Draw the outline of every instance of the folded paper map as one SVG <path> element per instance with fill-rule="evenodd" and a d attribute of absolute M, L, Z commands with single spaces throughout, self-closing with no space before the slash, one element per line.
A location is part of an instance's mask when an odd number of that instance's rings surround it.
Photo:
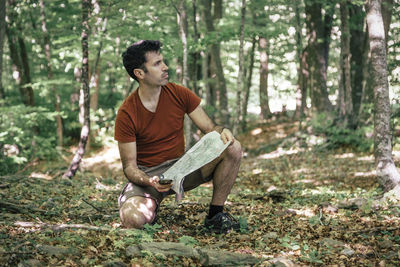
<path fill-rule="evenodd" d="M 176 201 L 180 200 L 184 197 L 183 182 L 186 176 L 191 173 L 197 170 L 215 159 L 220 156 L 223 151 L 228 147 L 230 143 L 228 141 L 225 145 L 221 139 L 220 134 L 214 131 L 205 135 L 191 148 L 172 166 L 165 172 L 159 176 L 165 179 L 171 179 L 173 182 L 172 189 L 176 194 Z"/>

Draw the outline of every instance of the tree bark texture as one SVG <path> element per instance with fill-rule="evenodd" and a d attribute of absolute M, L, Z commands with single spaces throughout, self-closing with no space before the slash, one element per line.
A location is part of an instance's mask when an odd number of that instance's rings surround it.
<path fill-rule="evenodd" d="M 182 58 L 183 56 L 182 69 L 182 82 L 183 86 L 188 87 L 189 81 L 189 73 L 188 54 L 189 56 L 188 47 L 188 42 L 187 38 L 188 34 L 188 25 L 187 10 L 185 0 L 181 0 L 178 7 L 175 7 L 177 12 L 177 20 L 179 28 L 179 36 L 180 36 L 183 48 L 183 53 Z M 184 120 L 185 138 L 185 149 L 188 150 L 191 146 L 193 142 L 192 133 L 192 129 L 191 120 L 186 115 Z"/>
<path fill-rule="evenodd" d="M 215 79 L 215 85 L 218 91 L 217 97 L 219 104 L 218 108 L 219 110 L 221 123 L 226 126 L 229 125 L 229 120 L 230 118 L 228 108 L 228 103 L 226 81 L 224 75 L 220 53 L 220 46 L 219 42 L 213 42 L 210 46 L 209 52 L 211 57 L 210 63 L 210 67 L 211 77 L 209 78 Z M 203 9 L 205 20 L 207 32 L 209 34 L 215 34 L 216 32 L 214 24 L 214 20 L 211 13 L 212 7 L 212 0 L 203 0 Z"/>
<path fill-rule="evenodd" d="M 255 50 L 257 41 L 255 36 L 254 38 L 253 36 L 251 49 L 248 56 L 249 62 L 245 77 L 246 77 L 245 95 L 243 103 L 243 118 L 241 123 L 242 131 L 242 132 L 246 131 L 247 127 L 247 112 L 248 104 L 250 96 L 250 90 L 252 83 L 253 72 L 254 66 Z"/>
<path fill-rule="evenodd" d="M 353 113 L 353 121 L 355 128 L 358 124 L 358 120 L 360 112 L 361 105 L 361 101 L 363 97 L 363 88 L 364 80 L 363 67 L 367 61 L 366 53 L 367 49 L 366 42 L 366 34 L 364 31 L 364 26 L 365 14 L 361 6 L 349 3 L 349 9 L 350 37 L 350 50 L 351 56 L 350 60 L 351 70 L 351 87 L 352 91 Z"/>
<path fill-rule="evenodd" d="M 63 176 L 71 179 L 75 174 L 78 169 L 86 149 L 86 144 L 88 140 L 90 132 L 90 98 L 89 75 L 89 51 L 88 47 L 89 31 L 89 17 L 90 5 L 89 0 L 82 0 L 82 32 L 81 36 L 82 56 L 82 68 L 81 75 L 82 89 L 84 97 L 84 122 L 81 131 L 80 141 L 77 150 L 69 168 Z"/>
<path fill-rule="evenodd" d="M 47 62 L 48 79 L 51 81 L 53 78 L 53 70 L 52 66 L 51 57 L 50 35 L 47 29 L 46 17 L 45 12 L 45 5 L 43 0 L 39 1 L 40 10 L 40 14 L 43 34 L 44 38 L 42 43 L 42 47 L 44 48 L 45 55 Z M 53 86 L 52 89 L 54 100 L 54 105 L 55 111 L 59 114 L 56 116 L 57 128 L 58 146 L 61 147 L 63 146 L 63 132 L 62 119 L 60 115 L 61 110 L 60 103 L 60 96 L 57 91 L 55 86 Z"/>
<path fill-rule="evenodd" d="M 323 22 L 322 15 L 322 7 L 320 3 L 310 0 L 306 0 L 305 3 L 306 19 L 308 43 L 308 62 L 310 75 L 307 83 L 309 86 L 312 106 L 315 111 L 320 112 L 328 112 L 332 110 L 332 105 L 329 99 L 326 81 L 327 77 L 326 45 L 327 31 Z"/>
<path fill-rule="evenodd" d="M 242 103 L 243 91 L 243 86 L 245 81 L 244 70 L 244 36 L 245 26 L 246 4 L 246 0 L 242 0 L 241 14 L 240 35 L 239 58 L 239 70 L 237 82 L 237 95 L 236 108 L 237 112 L 235 121 L 233 123 L 233 129 L 235 134 L 237 134 L 240 126 L 243 119 Z"/>
<path fill-rule="evenodd" d="M 392 156 L 392 149 L 390 131 L 390 115 L 391 111 L 389 95 L 389 89 L 387 68 L 386 55 L 386 44 L 384 26 L 381 10 L 381 0 L 367 0 L 367 18 L 371 59 L 371 70 L 374 94 L 374 105 L 375 109 L 374 120 L 374 150 L 377 173 L 378 181 L 386 192 L 389 191 L 400 184 L 400 176 L 394 164 Z"/>
<path fill-rule="evenodd" d="M 297 71 L 296 104 L 296 108 L 294 116 L 295 119 L 300 119 L 304 117 L 305 111 L 305 105 L 303 105 L 303 80 L 304 74 L 303 76 L 301 72 L 303 71 L 302 62 L 303 62 L 302 57 L 303 46 L 302 43 L 302 35 L 301 31 L 302 29 L 299 4 L 299 1 L 293 0 L 295 15 L 295 19 L 296 23 L 295 25 L 296 31 L 295 35 L 296 39 L 296 54 L 298 61 Z M 306 97 L 306 91 L 305 94 Z"/>
<path fill-rule="evenodd" d="M 192 81 L 192 89 L 197 95 L 201 97 L 202 96 L 202 92 L 198 86 L 197 84 L 198 76 L 201 71 L 201 67 L 199 64 L 200 53 L 197 51 L 195 51 L 191 53 L 192 63 L 191 71 Z M 197 2 L 196 0 L 192 0 L 192 8 L 193 14 L 192 18 L 193 28 L 193 42 L 195 46 L 197 46 L 199 37 L 199 35 L 197 23 Z"/>
<path fill-rule="evenodd" d="M 0 0 L 0 99 L 4 99 L 5 97 L 5 92 L 2 81 L 3 63 L 3 57 L 5 34 L 6 20 L 5 22 L 6 6 L 6 0 Z"/>
<path fill-rule="evenodd" d="M 269 51 L 268 39 L 265 37 L 259 37 L 259 42 L 260 64 L 260 74 L 259 93 L 261 113 L 260 114 L 261 119 L 266 119 L 270 117 L 271 113 L 269 105 L 268 86 L 268 79 L 269 71 L 268 67 Z"/>
<path fill-rule="evenodd" d="M 339 82 L 340 82 L 339 89 L 340 87 L 339 98 L 339 116 L 342 122 L 342 126 L 352 128 L 353 126 L 353 112 L 352 93 L 351 89 L 350 68 L 350 32 L 349 23 L 348 0 L 342 0 L 340 3 L 341 32 L 341 45 L 340 74 L 341 76 Z"/>

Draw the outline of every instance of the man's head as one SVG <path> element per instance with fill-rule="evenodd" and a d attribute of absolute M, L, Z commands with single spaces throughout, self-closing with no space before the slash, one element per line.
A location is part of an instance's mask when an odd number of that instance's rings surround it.
<path fill-rule="evenodd" d="M 132 45 L 122 54 L 124 67 L 130 76 L 137 81 L 138 80 L 134 73 L 134 69 L 141 69 L 145 72 L 147 72 L 145 65 L 147 61 L 146 57 L 146 53 L 150 52 L 154 52 L 159 53 L 162 45 L 161 42 L 152 40 L 142 40 L 137 42 Z"/>

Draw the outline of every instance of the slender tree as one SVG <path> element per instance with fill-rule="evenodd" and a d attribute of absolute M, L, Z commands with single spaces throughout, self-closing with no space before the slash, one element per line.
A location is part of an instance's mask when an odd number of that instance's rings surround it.
<path fill-rule="evenodd" d="M 177 13 L 177 21 L 179 28 L 179 36 L 180 36 L 183 48 L 182 77 L 182 82 L 183 86 L 188 87 L 189 81 L 189 66 L 188 59 L 189 55 L 188 44 L 188 25 L 187 10 L 185 0 L 180 0 L 178 7 L 171 1 Z M 190 119 L 186 115 L 185 118 L 184 124 L 185 132 L 186 150 L 190 148 L 192 143 L 192 127 Z"/>
<path fill-rule="evenodd" d="M 295 27 L 296 31 L 295 35 L 296 39 L 296 55 L 298 60 L 297 71 L 296 104 L 296 108 L 294 118 L 299 119 L 303 118 L 305 113 L 305 108 L 307 93 L 306 89 L 307 87 L 303 85 L 304 76 L 302 73 L 303 69 L 302 50 L 303 52 L 302 35 L 302 28 L 300 11 L 299 2 L 298 0 L 293 0 L 293 6 L 295 13 Z"/>
<path fill-rule="evenodd" d="M 6 23 L 5 19 L 6 7 L 6 0 L 0 0 L 0 99 L 4 99 L 5 97 L 5 93 L 2 81 L 3 63 L 3 51 L 5 35 L 5 31 Z"/>
<path fill-rule="evenodd" d="M 245 90 L 245 95 L 243 103 L 243 109 L 242 107 L 243 113 L 243 118 L 241 124 L 242 132 L 246 131 L 247 127 L 247 114 L 248 104 L 250 96 L 250 90 L 252 83 L 254 64 L 255 52 L 257 40 L 255 36 L 252 39 L 252 44 L 248 57 L 249 61 L 248 66 L 245 72 L 246 81 Z"/>
<path fill-rule="evenodd" d="M 241 124 L 241 122 L 243 119 L 242 103 L 243 93 L 243 87 L 245 78 L 244 71 L 244 39 L 245 27 L 246 5 L 246 0 L 242 0 L 241 14 L 240 33 L 239 59 L 239 70 L 237 82 L 237 97 L 236 108 L 237 112 L 236 119 L 233 124 L 233 133 L 237 133 Z"/>
<path fill-rule="evenodd" d="M 268 80 L 269 70 L 268 66 L 269 54 L 269 48 L 268 39 L 265 37 L 260 37 L 259 40 L 260 65 L 260 75 L 259 92 L 260 100 L 261 114 L 260 112 L 261 119 L 266 119 L 270 117 L 271 113 L 269 105 L 268 86 Z"/>
<path fill-rule="evenodd" d="M 210 67 L 211 77 L 215 77 L 215 87 L 218 89 L 219 93 L 218 95 L 220 116 L 221 122 L 225 125 L 229 125 L 229 117 L 227 91 L 226 81 L 225 79 L 220 52 L 220 46 L 219 42 L 213 42 L 210 46 Z M 214 18 L 211 14 L 212 6 L 212 0 L 202 0 L 203 6 L 203 10 L 205 19 L 207 34 L 216 34 L 214 23 L 215 18 L 219 18 L 222 14 L 222 1 L 216 1 L 214 6 L 216 11 L 214 13 Z"/>
<path fill-rule="evenodd" d="M 308 42 L 307 49 L 307 54 L 309 77 L 307 84 L 310 89 L 311 101 L 313 109 L 318 112 L 328 112 L 332 110 L 332 105 L 328 97 L 327 84 L 326 85 L 327 73 L 327 61 L 329 50 L 329 44 L 328 40 L 330 33 L 330 27 L 327 27 L 327 24 L 330 20 L 326 18 L 324 19 L 322 15 L 322 6 L 321 2 L 312 0 L 305 0 L 306 21 Z M 325 16 L 329 16 L 331 15 L 328 11 Z"/>
<path fill-rule="evenodd" d="M 340 3 L 341 32 L 341 49 L 340 70 L 339 93 L 339 116 L 343 123 L 342 127 L 353 127 L 353 107 L 351 86 L 350 69 L 350 30 L 349 23 L 348 0 L 342 0 Z"/>
<path fill-rule="evenodd" d="M 81 35 L 82 57 L 82 66 L 81 75 L 82 89 L 84 97 L 84 120 L 81 132 L 79 145 L 74 157 L 68 169 L 64 175 L 62 176 L 71 179 L 75 174 L 78 169 L 86 149 L 86 144 L 88 140 L 90 132 L 90 98 L 89 75 L 89 49 L 88 45 L 89 33 L 89 17 L 90 5 L 89 0 L 82 0 L 82 31 Z"/>
<path fill-rule="evenodd" d="M 35 106 L 34 93 L 31 84 L 31 78 L 29 62 L 27 49 L 24 40 L 22 36 L 23 31 L 20 24 L 18 20 L 19 19 L 15 10 L 17 7 L 17 2 L 14 0 L 8 0 L 9 11 L 7 16 L 9 21 L 6 25 L 6 33 L 10 52 L 10 56 L 14 66 L 18 74 L 16 78 L 19 84 L 19 90 L 23 103 L 28 106 Z"/>
<path fill-rule="evenodd" d="M 377 174 L 378 180 L 386 192 L 396 188 L 398 193 L 400 190 L 400 176 L 395 166 L 392 156 L 392 151 L 390 129 L 390 117 L 391 109 L 389 95 L 389 89 L 386 56 L 386 45 L 384 23 L 382 15 L 381 0 L 367 0 L 367 19 L 369 38 L 369 42 L 371 58 L 371 65 L 372 85 L 374 93 L 374 105 L 375 109 L 374 120 L 374 150 Z"/>
<path fill-rule="evenodd" d="M 361 101 L 363 97 L 363 85 L 365 84 L 364 75 L 364 69 L 367 64 L 368 49 L 367 40 L 367 34 L 364 30 L 365 13 L 362 6 L 358 4 L 348 3 L 349 11 L 350 44 L 350 52 L 351 56 L 350 60 L 351 70 L 351 88 L 352 92 L 353 112 L 353 123 L 355 127 L 359 124 L 359 117 L 361 106 Z"/>

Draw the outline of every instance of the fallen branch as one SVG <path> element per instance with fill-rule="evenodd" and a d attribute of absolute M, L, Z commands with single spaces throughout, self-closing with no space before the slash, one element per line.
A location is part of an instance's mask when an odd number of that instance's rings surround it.
<path fill-rule="evenodd" d="M 126 253 L 128 257 L 136 257 L 141 255 L 142 251 L 146 251 L 155 254 L 162 254 L 168 256 L 180 256 L 199 259 L 200 263 L 204 266 L 247 266 L 254 265 L 260 261 L 260 259 L 248 254 L 233 253 L 233 252 L 217 250 L 213 250 L 202 248 L 194 248 L 190 246 L 185 245 L 181 243 L 167 242 L 151 242 L 149 243 L 142 243 L 134 246 L 130 246 L 126 249 Z"/>
<path fill-rule="evenodd" d="M 108 232 L 114 229 L 115 228 L 105 227 L 99 227 L 90 225 L 78 224 L 51 224 L 43 223 L 23 222 L 16 222 L 15 221 L 14 226 L 25 228 L 33 228 L 46 229 L 50 229 L 54 231 L 58 231 L 70 229 L 75 229 L 90 230 Z"/>
<path fill-rule="evenodd" d="M 84 199 L 81 200 L 93 208 L 97 211 L 103 213 L 103 211 L 92 204 L 86 200 Z"/>
<path fill-rule="evenodd" d="M 36 208 L 27 206 L 25 205 L 19 205 L 9 202 L 1 200 L 0 201 L 0 208 L 3 208 L 11 212 L 26 214 L 30 215 L 28 214 L 31 212 L 46 213 L 46 211 L 41 209 Z"/>

